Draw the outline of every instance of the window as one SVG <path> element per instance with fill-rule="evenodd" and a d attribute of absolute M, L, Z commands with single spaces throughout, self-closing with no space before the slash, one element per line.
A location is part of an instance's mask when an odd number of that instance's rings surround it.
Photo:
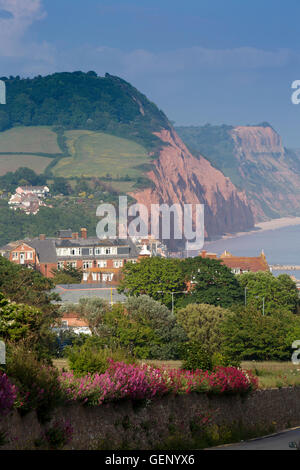
<path fill-rule="evenodd" d="M 106 255 L 110 255 L 111 253 L 111 248 L 105 248 L 105 253 Z"/>
<path fill-rule="evenodd" d="M 13 252 L 12 255 L 12 259 L 18 259 L 18 252 Z"/>
<path fill-rule="evenodd" d="M 63 328 L 68 328 L 68 321 L 66 320 L 62 320 L 61 324 Z"/>
<path fill-rule="evenodd" d="M 114 260 L 114 264 L 113 262 L 115 268 L 119 268 L 123 266 L 123 261 L 121 260 L 116 260 L 115 262 Z"/>
<path fill-rule="evenodd" d="M 92 256 L 93 254 L 93 248 L 89 248 L 89 255 Z"/>
<path fill-rule="evenodd" d="M 101 248 L 95 248 L 95 255 L 100 255 L 101 253 Z"/>
<path fill-rule="evenodd" d="M 33 258 L 33 252 L 29 251 L 31 252 L 27 252 L 27 258 L 28 260 L 32 260 Z"/>
<path fill-rule="evenodd" d="M 71 266 L 72 268 L 76 268 L 77 266 L 77 262 L 75 261 L 73 262 L 69 262 L 68 261 L 67 266 Z"/>
<path fill-rule="evenodd" d="M 101 274 L 99 273 L 92 273 L 92 277 L 93 281 L 100 281 L 101 279 Z"/>
<path fill-rule="evenodd" d="M 69 256 L 70 252 L 68 248 L 59 248 L 55 251 L 57 251 L 57 256 Z"/>
<path fill-rule="evenodd" d="M 83 275 L 83 281 L 87 281 L 88 279 L 89 273 L 84 272 Z"/>
<path fill-rule="evenodd" d="M 91 261 L 83 261 L 83 269 L 88 269 L 93 267 L 93 262 Z"/>
<path fill-rule="evenodd" d="M 97 262 L 97 266 L 100 268 L 108 267 L 107 266 L 107 261 L 103 260 L 98 260 Z"/>
<path fill-rule="evenodd" d="M 64 268 L 64 262 L 58 262 L 57 265 L 57 269 L 59 270 Z"/>
<path fill-rule="evenodd" d="M 102 275 L 102 278 L 103 282 L 107 282 L 107 281 L 109 282 L 113 280 L 113 273 L 106 273 Z"/>
<path fill-rule="evenodd" d="M 73 248 L 70 250 L 70 254 L 73 256 L 77 256 L 81 255 L 81 248 Z"/>

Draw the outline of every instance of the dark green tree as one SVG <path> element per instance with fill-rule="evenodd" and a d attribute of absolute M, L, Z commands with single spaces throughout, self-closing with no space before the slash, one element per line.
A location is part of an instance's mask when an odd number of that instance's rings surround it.
<path fill-rule="evenodd" d="M 238 281 L 237 277 L 233 274 L 229 268 L 222 264 L 220 260 L 198 257 L 182 260 L 182 267 L 186 281 L 192 281 L 190 295 L 182 298 L 178 304 L 183 306 L 189 303 L 196 303 L 209 304 L 226 308 L 236 303 L 242 303 L 244 298 L 244 292 Z"/>
<path fill-rule="evenodd" d="M 271 314 L 263 316 L 261 312 L 251 306 L 244 308 L 240 308 L 226 317 L 220 326 L 222 332 L 223 338 L 222 352 L 234 360 L 256 360 L 260 361 L 279 360 L 290 360 L 291 356 L 291 345 L 287 342 L 299 339 L 292 335 L 299 332 L 300 318 L 290 312 L 278 309 Z"/>
<path fill-rule="evenodd" d="M 169 259 L 156 257 L 142 259 L 139 263 L 126 263 L 122 271 L 124 276 L 119 287 L 119 291 L 125 293 L 130 296 L 137 296 L 145 294 L 163 303 L 170 309 L 173 301 L 170 292 L 181 292 L 186 291 L 186 285 L 182 269 L 182 261 L 175 259 Z M 175 295 L 175 300 L 178 299 L 178 295 Z"/>

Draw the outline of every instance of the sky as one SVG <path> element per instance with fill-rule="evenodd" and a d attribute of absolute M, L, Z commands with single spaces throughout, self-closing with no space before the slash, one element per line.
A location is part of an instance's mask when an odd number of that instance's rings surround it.
<path fill-rule="evenodd" d="M 300 79 L 300 31 L 299 27 L 300 9 L 300 0 L 76 0 L 0 0 L 0 76 L 18 75 L 28 77 L 64 71 L 93 70 L 102 76 L 107 72 L 113 75 L 118 75 L 131 83 L 159 106 L 176 125 L 230 124 L 235 125 L 256 124 L 267 120 L 282 135 L 284 146 L 300 148 L 300 105 L 291 104 L 292 82 Z"/>

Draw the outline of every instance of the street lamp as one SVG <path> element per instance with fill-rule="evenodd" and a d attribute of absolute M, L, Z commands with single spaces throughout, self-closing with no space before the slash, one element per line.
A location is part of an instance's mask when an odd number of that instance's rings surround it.
<path fill-rule="evenodd" d="M 182 293 L 186 294 L 189 292 L 187 291 L 178 291 L 174 292 L 170 291 L 157 291 L 158 293 L 162 293 L 171 294 L 172 298 L 172 314 L 174 314 L 174 294 L 177 294 Z"/>

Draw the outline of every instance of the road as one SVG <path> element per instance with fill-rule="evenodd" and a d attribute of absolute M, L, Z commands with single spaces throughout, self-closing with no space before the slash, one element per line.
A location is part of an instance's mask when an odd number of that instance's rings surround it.
<path fill-rule="evenodd" d="M 237 444 L 233 444 L 212 448 L 209 450 L 296 450 L 289 448 L 289 443 L 293 441 L 300 442 L 300 427 L 285 431 L 265 437 L 251 440 L 243 442 Z"/>

